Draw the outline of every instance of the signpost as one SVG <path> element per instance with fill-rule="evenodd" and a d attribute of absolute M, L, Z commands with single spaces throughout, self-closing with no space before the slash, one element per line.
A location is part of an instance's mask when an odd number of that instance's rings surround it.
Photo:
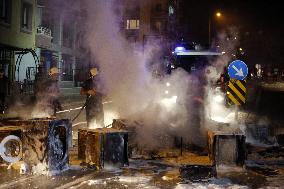
<path fill-rule="evenodd" d="M 231 79 L 244 80 L 246 77 L 248 73 L 248 69 L 247 65 L 242 61 L 240 60 L 236 60 L 234 61 L 229 65 L 228 69 L 228 73 Z"/>
<path fill-rule="evenodd" d="M 227 93 L 228 101 L 229 105 L 233 105 L 234 104 L 238 106 L 245 104 L 246 98 L 246 80 L 242 80 L 230 79 L 227 86 Z"/>
<path fill-rule="evenodd" d="M 238 117 L 238 106 L 245 104 L 246 100 L 246 82 L 245 78 L 247 77 L 248 73 L 248 68 L 246 64 L 243 61 L 239 60 L 235 60 L 229 65 L 228 69 L 228 73 L 230 77 L 230 80 L 227 85 L 227 103 L 230 105 L 234 105 L 236 106 L 236 110 L 235 114 L 236 120 Z"/>

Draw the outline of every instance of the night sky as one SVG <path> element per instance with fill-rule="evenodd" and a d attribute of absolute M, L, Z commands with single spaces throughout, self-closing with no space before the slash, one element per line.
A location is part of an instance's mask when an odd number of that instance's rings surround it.
<path fill-rule="evenodd" d="M 196 1 L 188 0 L 184 0 L 183 4 L 182 15 L 183 15 L 182 22 L 185 27 L 181 36 L 187 40 L 198 42 L 205 45 L 208 41 L 208 21 L 210 16 L 211 20 L 211 28 L 213 33 L 232 26 L 237 26 L 242 37 L 241 44 L 247 51 L 246 55 L 244 58 L 253 63 L 256 62 L 260 62 L 264 64 L 282 64 L 284 67 L 284 60 L 281 53 L 284 51 L 284 16 L 283 5 L 281 5 L 281 1 L 267 1 L 237 0 L 220 0 L 216 1 L 212 0 L 200 0 Z M 218 20 L 213 16 L 216 11 L 222 12 L 222 20 Z"/>

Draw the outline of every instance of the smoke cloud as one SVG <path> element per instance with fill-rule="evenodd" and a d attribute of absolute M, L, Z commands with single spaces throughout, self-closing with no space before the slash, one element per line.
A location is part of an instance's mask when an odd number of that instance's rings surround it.
<path fill-rule="evenodd" d="M 143 128 L 138 131 L 138 141 L 140 141 L 141 145 L 149 147 L 166 146 L 167 136 L 174 135 L 184 137 L 184 140 L 189 142 L 200 143 L 198 134 L 200 129 L 196 126 L 191 119 L 197 110 L 189 108 L 194 105 L 189 101 L 189 93 L 193 93 L 194 89 L 190 89 L 193 84 L 187 72 L 178 69 L 170 75 L 159 78 L 153 76 L 154 69 L 160 67 L 164 61 L 160 58 L 163 47 L 156 39 L 143 46 L 128 42 L 121 31 L 122 8 L 115 5 L 116 1 L 88 1 L 87 3 L 87 14 L 88 14 L 86 31 L 87 35 L 86 39 L 87 43 L 91 49 L 92 56 L 96 64 L 99 65 L 100 72 L 104 85 L 104 92 L 113 102 L 113 106 L 120 118 L 130 119 L 143 122 Z M 148 3 L 144 2 L 139 6 L 144 6 Z M 165 140 L 160 140 L 162 135 Z M 201 121 L 197 119 L 196 122 Z"/>
<path fill-rule="evenodd" d="M 234 59 L 236 59 L 237 49 L 239 45 L 239 40 L 238 29 L 235 27 L 231 27 L 218 33 L 217 37 L 214 42 L 212 46 L 217 46 L 218 51 L 222 52 L 223 55 L 212 61 L 210 66 L 205 69 L 207 69 L 206 73 L 208 84 L 206 87 L 206 94 L 207 94 L 205 110 L 206 112 L 206 116 L 210 119 L 208 120 L 213 120 L 217 122 L 225 123 L 229 123 L 229 126 L 235 127 L 235 129 L 239 129 L 237 125 L 236 126 L 237 121 L 235 118 L 235 109 L 227 107 L 225 107 L 224 99 L 226 94 L 216 90 L 216 81 L 220 78 L 221 74 L 227 72 L 226 68 L 227 68 L 229 63 Z"/>
<path fill-rule="evenodd" d="M 137 139 L 141 145 L 153 148 L 173 145 L 169 138 L 178 137 L 182 137 L 185 142 L 193 143 L 199 145 L 205 145 L 206 129 L 201 127 L 205 121 L 201 115 L 205 114 L 207 118 L 212 118 L 212 113 L 217 113 L 216 118 L 220 115 L 223 121 L 225 115 L 232 112 L 226 110 L 223 105 L 219 107 L 212 101 L 214 94 L 212 90 L 214 83 L 220 76 L 223 69 L 235 54 L 234 50 L 238 43 L 237 29 L 230 29 L 220 33 L 214 46 L 219 46 L 219 50 L 227 52 L 222 56 L 211 62 L 211 66 L 207 68 L 207 83 L 202 82 L 202 71 L 192 75 L 181 69 L 176 69 L 171 75 L 167 75 L 163 77 L 155 77 L 153 73 L 158 68 L 160 68 L 164 61 L 161 57 L 164 48 L 157 38 L 145 44 L 131 43 L 124 36 L 122 26 L 124 8 L 116 0 L 86 0 L 81 2 L 80 7 L 75 0 L 74 4 L 62 3 L 63 10 L 73 9 L 79 7 L 85 10 L 81 21 L 84 22 L 79 30 L 84 30 L 85 36 L 84 40 L 86 46 L 90 48 L 90 52 L 92 60 L 99 68 L 99 74 L 102 80 L 103 86 L 103 92 L 112 102 L 112 107 L 111 114 L 105 112 L 106 120 L 110 119 L 106 116 L 114 115 L 120 118 L 141 121 L 144 127 L 139 130 Z M 149 1 L 135 1 L 141 8 L 148 5 Z M 199 94 L 208 94 L 203 101 L 204 97 Z M 59 1 L 53 1 L 57 6 Z M 68 15 L 63 18 L 68 20 Z M 205 112 L 202 107 L 205 105 Z"/>

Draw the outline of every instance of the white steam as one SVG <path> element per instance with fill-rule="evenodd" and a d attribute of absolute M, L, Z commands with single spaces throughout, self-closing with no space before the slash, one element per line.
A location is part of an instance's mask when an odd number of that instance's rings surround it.
<path fill-rule="evenodd" d="M 177 70 L 170 76 L 158 79 L 153 77 L 152 70 L 148 68 L 151 62 L 153 67 L 158 67 L 163 63 L 160 59 L 160 52 L 163 48 L 160 43 L 155 42 L 147 43 L 144 47 L 132 44 L 126 40 L 120 29 L 121 15 L 118 14 L 119 7 L 115 6 L 116 1 L 88 1 L 87 7 L 88 13 L 87 26 L 87 36 L 86 41 L 91 48 L 91 52 L 94 59 L 95 63 L 99 65 L 100 72 L 104 85 L 104 91 L 113 102 L 113 106 L 120 118 L 132 119 L 142 121 L 144 126 L 139 133 L 140 141 L 148 143 L 144 145 L 158 145 L 163 142 L 158 138 L 166 132 L 176 134 L 181 134 L 189 141 L 194 141 L 193 136 L 196 136 L 197 127 L 193 130 L 193 124 L 188 121 L 189 117 L 189 112 L 194 112 L 195 110 L 189 111 L 188 92 L 191 85 L 189 76 L 184 70 Z M 139 5 L 142 7 L 145 3 Z"/>
<path fill-rule="evenodd" d="M 224 68 L 227 68 L 229 63 L 236 58 L 236 50 L 239 44 L 239 39 L 238 32 L 237 28 L 229 28 L 228 30 L 220 32 L 217 37 L 213 46 L 217 46 L 219 51 L 224 53 L 211 63 L 212 66 L 206 67 L 207 79 L 208 84 L 206 88 L 207 97 L 206 116 L 211 119 L 217 122 L 226 123 L 236 123 L 234 109 L 225 107 L 225 102 L 226 94 L 223 88 L 216 88 L 216 81 L 220 78 L 221 74 L 225 72 Z"/>

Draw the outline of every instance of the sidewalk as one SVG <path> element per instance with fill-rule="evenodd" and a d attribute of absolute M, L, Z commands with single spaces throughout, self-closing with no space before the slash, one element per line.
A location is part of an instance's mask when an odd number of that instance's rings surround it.
<path fill-rule="evenodd" d="M 271 83 L 267 82 L 261 82 L 260 85 L 262 88 L 269 90 L 280 91 L 284 91 L 284 82 L 275 82 Z"/>

